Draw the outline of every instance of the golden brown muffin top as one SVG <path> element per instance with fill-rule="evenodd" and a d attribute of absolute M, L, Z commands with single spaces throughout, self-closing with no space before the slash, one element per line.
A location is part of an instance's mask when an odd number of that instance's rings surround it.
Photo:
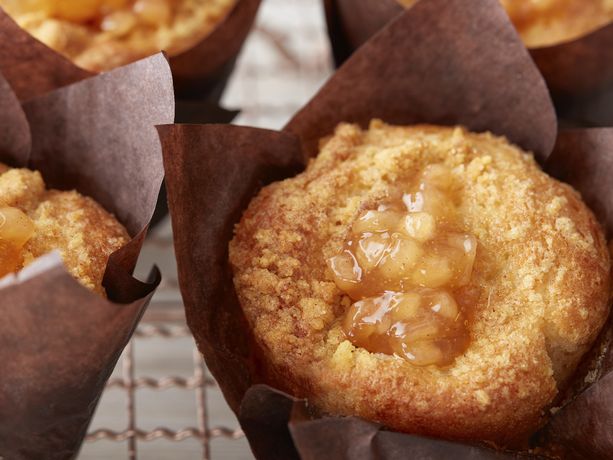
<path fill-rule="evenodd" d="M 163 50 L 173 56 L 189 49 L 210 33 L 229 11 L 237 0 L 0 0 L 0 4 L 16 21 L 19 25 L 45 44 L 67 57 L 81 67 L 95 72 L 109 70 Z"/>
<path fill-rule="evenodd" d="M 0 227 L 0 246 L 2 246 L 4 258 L 0 255 L 0 276 L 16 271 L 30 264 L 37 258 L 54 250 L 58 250 L 68 271 L 86 287 L 101 295 L 105 294 L 102 282 L 109 255 L 129 242 L 129 235 L 123 226 L 111 215 L 92 199 L 81 195 L 75 191 L 46 190 L 44 181 L 40 173 L 36 171 L 10 168 L 0 163 L 0 213 L 3 223 Z M 9 233 L 13 228 L 16 232 L 18 240 L 26 231 L 28 239 L 19 242 L 18 248 L 13 244 L 16 240 Z M 7 257 L 9 249 L 14 252 L 9 261 Z"/>
<path fill-rule="evenodd" d="M 575 190 L 543 173 L 530 155 L 491 133 L 475 134 L 463 129 L 422 125 L 409 127 L 391 126 L 375 119 L 367 130 L 346 123 L 338 126 L 333 136 L 322 141 L 320 153 L 303 174 L 264 188 L 247 209 L 230 244 L 230 257 L 238 297 L 268 363 L 271 383 L 309 400 L 332 414 L 352 414 L 375 420 L 397 430 L 457 439 L 488 440 L 507 443 L 533 431 L 605 321 L 609 310 L 610 261 L 602 230 Z M 458 209 L 465 227 L 479 242 L 469 286 L 477 292 L 469 328 L 470 342 L 466 350 L 450 366 L 415 366 L 406 360 L 354 346 L 342 331 L 340 319 L 353 302 L 335 283 L 327 261 L 338 253 L 361 211 L 388 198 L 389 192 L 432 163 L 446 166 L 460 185 Z"/>
<path fill-rule="evenodd" d="M 537 47 L 553 45 L 580 37 L 605 25 L 613 20 L 613 0 L 500 0 L 518 31 L 524 42 L 528 47 Z M 418 0 L 397 0 L 404 6 L 408 8 Z"/>

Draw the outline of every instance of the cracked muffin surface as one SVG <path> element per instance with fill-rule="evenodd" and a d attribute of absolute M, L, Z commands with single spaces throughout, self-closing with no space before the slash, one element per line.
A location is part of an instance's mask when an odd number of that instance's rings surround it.
<path fill-rule="evenodd" d="M 54 250 L 59 252 L 68 271 L 82 284 L 89 289 L 101 295 L 106 295 L 102 283 L 109 256 L 127 243 L 130 239 L 126 230 L 115 218 L 92 199 L 84 196 L 75 191 L 47 190 L 40 172 L 24 169 L 10 168 L 0 163 L 0 266 L 0 276 L 17 271 L 31 263 L 37 258 Z"/>
<path fill-rule="evenodd" d="M 464 440 L 488 440 L 503 445 L 517 442 L 536 429 L 559 390 L 563 387 L 606 320 L 609 311 L 610 263 L 603 231 L 576 191 L 542 172 L 531 155 L 490 133 L 474 134 L 460 127 L 414 126 L 393 126 L 374 119 L 367 130 L 351 124 L 340 124 L 333 135 L 321 141 L 320 153 L 299 176 L 266 186 L 251 203 L 237 226 L 229 248 L 236 292 L 261 351 L 269 383 L 309 401 L 328 414 L 361 416 L 400 431 Z M 337 285 L 328 260 L 338 255 L 355 223 L 366 210 L 388 200 L 393 191 L 406 188 L 429 165 L 444 165 L 458 185 L 456 205 L 463 226 L 478 242 L 470 279 L 464 287 L 472 293 L 467 326 L 469 341 L 463 352 L 444 365 L 417 365 L 394 354 L 371 352 L 353 343 L 343 328 L 342 319 L 355 300 Z"/>

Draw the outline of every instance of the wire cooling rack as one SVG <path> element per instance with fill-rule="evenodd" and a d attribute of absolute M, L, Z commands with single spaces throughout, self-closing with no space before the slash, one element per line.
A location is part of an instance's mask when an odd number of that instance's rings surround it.
<path fill-rule="evenodd" d="M 79 459 L 126 458 L 130 460 L 156 458 L 248 459 L 252 457 L 238 423 L 225 404 L 214 380 L 208 372 L 185 323 L 174 261 L 170 225 L 167 220 L 151 236 L 145 245 L 141 265 L 144 271 L 154 263 L 160 265 L 164 276 L 164 281 L 108 383 Z M 247 42 L 223 101 L 225 107 L 242 109 L 237 124 L 279 129 L 316 91 L 331 73 L 331 61 L 321 2 L 317 0 L 264 0 L 253 32 Z"/>

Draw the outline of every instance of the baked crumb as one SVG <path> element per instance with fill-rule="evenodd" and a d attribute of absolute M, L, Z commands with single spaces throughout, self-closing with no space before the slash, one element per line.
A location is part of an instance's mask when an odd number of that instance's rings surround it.
<path fill-rule="evenodd" d="M 32 221 L 35 231 L 21 250 L 22 266 L 26 266 L 39 257 L 54 250 L 58 250 L 69 272 L 86 287 L 99 294 L 106 295 L 102 283 L 109 255 L 129 242 L 129 236 L 124 228 L 116 219 L 93 200 L 74 191 L 46 190 L 43 179 L 39 172 L 26 169 L 12 169 L 0 164 L 0 208 L 5 207 L 17 208 L 26 214 Z"/>
<path fill-rule="evenodd" d="M 613 19 L 613 1 L 607 0 L 499 0 L 510 18 L 525 44 L 532 48 L 550 46 L 578 38 L 610 23 Z M 417 0 L 398 0 L 398 2 L 406 8 L 413 6 Z"/>
<path fill-rule="evenodd" d="M 211 32 L 214 28 L 228 13 L 235 4 L 235 0 L 64 0 L 60 3 L 55 0 L 0 0 L 0 4 L 15 20 L 19 25 L 45 44 L 67 57 L 83 68 L 97 72 L 112 69 L 163 50 L 171 56 L 179 54 L 194 46 Z"/>

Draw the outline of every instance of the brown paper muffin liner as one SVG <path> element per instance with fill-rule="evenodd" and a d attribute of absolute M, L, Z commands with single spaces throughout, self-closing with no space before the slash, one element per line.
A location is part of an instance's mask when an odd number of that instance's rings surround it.
<path fill-rule="evenodd" d="M 233 70 L 236 59 L 250 31 L 256 16 L 261 0 L 237 0 L 236 4 L 224 19 L 199 44 L 180 54 L 170 57 L 170 62 L 175 82 L 175 88 L 177 95 L 180 99 L 204 99 L 217 104 Z"/>
<path fill-rule="evenodd" d="M 530 48 L 530 53 L 545 79 L 552 95 L 560 117 L 569 120 L 574 124 L 584 126 L 608 126 L 613 124 L 613 111 L 610 104 L 606 105 L 600 104 L 599 109 L 594 113 L 594 105 L 603 97 L 603 93 L 610 93 L 613 89 L 613 22 L 573 40 L 549 46 Z M 326 14 L 326 19 L 335 62 L 339 66 L 359 47 L 405 9 L 395 0 L 323 0 Z M 476 4 L 468 7 L 482 8 Z"/>
<path fill-rule="evenodd" d="M 41 171 L 48 187 L 66 190 L 75 189 L 97 201 L 126 227 L 133 240 L 110 256 L 103 283 L 109 298 L 100 297 L 80 285 L 67 271 L 56 252 L 42 257 L 20 272 L 0 279 L 0 459 L 68 459 L 76 456 L 104 386 L 160 280 L 159 271 L 155 267 L 146 282 L 135 280 L 132 273 L 153 212 L 163 175 L 160 145 L 154 124 L 173 121 L 174 105 L 171 73 L 166 58 L 159 54 L 117 70 L 30 98 L 21 106 L 6 80 L 0 77 L 0 162 Z M 21 89 L 14 69 L 10 69 L 8 82 L 16 81 Z M 41 88 L 48 83 L 39 81 L 33 87 Z"/>
<path fill-rule="evenodd" d="M 396 17 L 403 13 L 405 9 L 395 0 L 323 0 L 327 29 L 331 44 L 335 63 L 338 67 L 349 58 L 352 53 Z"/>
<path fill-rule="evenodd" d="M 217 105 L 222 92 L 211 93 L 213 85 L 222 89 L 230 75 L 229 71 L 233 64 L 233 57 L 239 52 L 257 10 L 259 0 L 240 0 L 228 17 L 214 31 L 207 39 L 188 52 L 187 61 L 204 63 L 202 67 L 207 69 L 191 82 L 202 91 L 197 97 L 176 100 L 175 123 L 230 123 L 238 112 L 223 109 Z M 19 99 L 25 101 L 95 75 L 78 67 L 66 58 L 37 40 L 22 29 L 0 7 L 0 71 L 8 81 Z M 165 187 L 162 186 L 155 213 L 151 221 L 152 227 L 161 222 L 168 213 Z M 175 87 L 183 85 L 182 81 L 188 79 L 190 70 L 200 70 L 202 68 L 192 69 L 183 64 L 183 80 L 177 81 L 175 76 Z M 218 75 L 214 65 L 225 66 L 225 70 Z M 180 56 L 169 59 L 174 73 L 173 62 Z M 216 54 L 212 60 L 208 61 L 207 54 Z M 232 65 L 226 65 L 224 59 L 232 60 Z M 206 79 L 207 83 L 199 87 L 202 79 Z"/>
<path fill-rule="evenodd" d="M 488 131 L 505 136 L 525 150 L 531 150 L 548 171 L 579 189 L 612 235 L 613 195 L 608 188 L 612 169 L 613 129 L 581 130 L 557 133 L 556 115 L 544 81 L 497 0 L 427 0 L 404 13 L 362 47 L 332 77 L 319 92 L 280 132 L 244 127 L 211 125 L 201 126 L 171 125 L 158 127 L 163 148 L 180 283 L 190 327 L 207 362 L 230 405 L 238 415 L 256 456 L 263 459 L 320 458 L 361 459 L 425 458 L 432 459 L 467 458 L 475 459 L 538 458 L 549 454 L 554 447 L 570 459 L 573 451 L 593 457 L 613 457 L 610 429 L 613 424 L 613 405 L 608 387 L 611 383 L 608 349 L 611 327 L 605 329 L 592 354 L 586 357 L 570 393 L 560 396 L 561 405 L 543 430 L 535 435 L 531 452 L 502 452 L 483 445 L 470 445 L 388 431 L 380 425 L 353 417 L 332 417 L 317 413 L 316 408 L 266 385 L 278 384 L 267 377 L 266 365 L 246 323 L 234 289 L 227 251 L 235 226 L 249 202 L 265 183 L 295 174 L 308 158 L 316 155 L 318 138 L 330 134 L 338 122 L 355 122 L 365 126 L 372 117 L 396 124 L 428 123 L 450 125 L 462 124 L 474 131 Z"/>
<path fill-rule="evenodd" d="M 169 57 L 177 98 L 183 100 L 203 100 L 213 104 L 218 103 L 231 74 L 237 57 L 254 21 L 261 0 L 238 0 L 229 12 L 206 37 L 185 52 Z M 39 42 L 22 29 L 0 8 L 0 42 L 3 48 L 0 52 L 0 69 L 14 88 L 20 100 L 75 82 L 93 74 L 76 66 L 72 62 Z"/>

